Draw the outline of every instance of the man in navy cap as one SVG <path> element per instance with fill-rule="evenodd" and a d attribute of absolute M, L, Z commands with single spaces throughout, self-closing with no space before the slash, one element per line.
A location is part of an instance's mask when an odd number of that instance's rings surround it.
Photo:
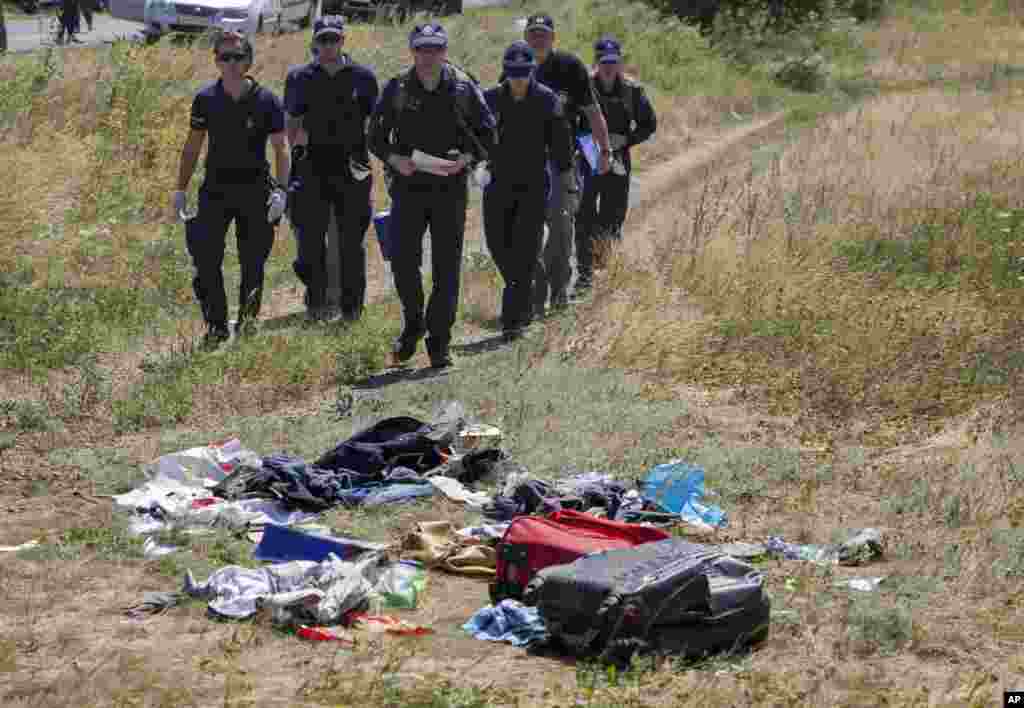
<path fill-rule="evenodd" d="M 584 63 L 576 55 L 553 48 L 555 37 L 554 21 L 549 14 L 539 13 L 527 17 L 524 38 L 534 51 L 538 65 L 534 79 L 554 91 L 562 99 L 565 118 L 573 133 L 581 115 L 585 116 L 599 148 L 599 172 L 606 172 L 610 166 L 610 151 L 607 128 L 594 92 L 591 77 Z M 538 315 L 543 315 L 549 296 L 552 308 L 562 308 L 567 302 L 567 292 L 572 276 L 572 254 L 574 238 L 574 217 L 579 205 L 579 185 L 574 181 L 556 183 L 548 208 L 547 221 L 549 231 L 536 281 L 534 296 L 534 305 Z"/>
<path fill-rule="evenodd" d="M 247 74 L 253 63 L 253 50 L 248 38 L 230 30 L 218 34 L 213 47 L 221 78 L 200 90 L 193 100 L 190 119 L 191 129 L 182 151 L 177 189 L 172 200 L 175 214 L 185 219 L 188 187 L 205 140 L 209 138 L 205 167 L 205 177 L 199 191 L 198 213 L 186 223 L 186 242 L 196 270 L 193 286 L 208 328 L 203 345 L 214 347 L 229 338 L 227 304 L 222 271 L 227 227 L 234 220 L 241 271 L 238 320 L 238 332 L 250 331 L 261 306 L 265 262 L 272 249 L 275 225 L 285 209 L 285 192 L 270 183 L 266 151 L 268 137 L 274 149 L 278 183 L 285 183 L 290 169 L 284 131 L 284 114 L 279 99 Z"/>
<path fill-rule="evenodd" d="M 467 200 L 467 168 L 486 158 L 494 143 L 494 120 L 480 91 L 468 75 L 447 62 L 448 36 L 440 24 L 415 25 L 408 38 L 414 66 L 388 81 L 371 121 L 371 150 L 393 172 L 391 191 L 398 208 L 392 212 L 392 269 L 396 289 L 403 308 L 404 328 L 393 344 L 394 362 L 404 363 L 414 356 L 420 338 L 427 334 L 426 345 L 432 368 L 445 368 L 451 365 L 450 342 L 458 304 Z M 433 289 L 425 311 L 421 271 L 424 233 L 430 228 Z M 423 161 L 424 155 L 448 161 L 434 168 Z"/>
<path fill-rule="evenodd" d="M 341 51 L 344 41 L 344 24 L 342 16 L 328 15 L 315 20 L 312 36 L 318 52 L 315 60 L 289 72 L 286 82 L 285 103 L 292 142 L 293 171 L 291 217 L 297 230 L 298 254 L 293 268 L 306 288 L 307 315 L 313 320 L 339 317 L 348 322 L 359 320 L 365 304 L 366 276 L 365 235 L 370 222 L 372 181 L 366 137 L 366 126 L 378 98 L 379 86 L 374 73 Z M 337 227 L 338 263 L 329 258 L 326 239 L 332 216 Z M 340 282 L 340 303 L 328 302 L 328 284 L 336 277 Z"/>
<path fill-rule="evenodd" d="M 611 241 L 618 241 L 628 210 L 631 164 L 630 148 L 651 138 L 657 127 L 655 112 L 642 86 L 623 74 L 622 45 L 613 37 L 603 37 L 594 44 L 596 66 L 593 76 L 596 93 L 607 123 L 613 155 L 611 170 L 603 174 L 594 175 L 584 170 L 584 193 L 577 221 L 576 239 L 578 271 L 577 289 L 584 290 L 591 286 L 595 259 L 602 264 Z"/>
<path fill-rule="evenodd" d="M 554 164 L 555 182 L 574 179 L 572 138 L 565 120 L 561 101 L 551 90 L 533 79 L 536 64 L 534 52 L 525 41 L 517 41 L 506 50 L 503 60 L 504 81 L 483 94 L 497 121 L 497 142 L 489 162 L 490 181 L 484 192 L 484 221 L 487 244 L 505 283 L 502 301 L 501 318 L 504 337 L 509 341 L 518 339 L 533 317 L 532 289 L 540 254 L 548 193 L 552 186 L 547 167 L 548 163 Z"/>

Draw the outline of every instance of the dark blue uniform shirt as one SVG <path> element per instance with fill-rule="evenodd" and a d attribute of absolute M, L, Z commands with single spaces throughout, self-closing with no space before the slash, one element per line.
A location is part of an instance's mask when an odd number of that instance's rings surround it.
<path fill-rule="evenodd" d="M 553 91 L 531 79 L 526 96 L 518 101 L 513 98 L 507 85 L 503 83 L 484 92 L 485 100 L 496 118 L 498 140 L 491 157 L 490 168 L 496 184 L 520 186 L 544 184 L 546 164 L 550 159 L 558 173 L 571 169 L 573 152 L 571 138 L 560 101 Z"/>
<path fill-rule="evenodd" d="M 631 147 L 647 140 L 655 133 L 657 122 L 653 107 L 642 86 L 624 77 L 618 77 L 607 92 L 596 76 L 594 80 L 596 93 L 610 133 L 624 135 L 627 139 L 627 147 Z M 584 132 L 589 132 L 588 126 Z M 630 105 L 625 105 L 628 100 Z"/>
<path fill-rule="evenodd" d="M 565 116 L 571 126 L 575 126 L 578 117 L 585 108 L 598 105 L 590 73 L 581 60 L 573 54 L 553 48 L 544 62 L 538 66 L 534 74 L 534 80 L 549 88 L 562 99 Z M 503 71 L 499 81 L 504 81 L 506 77 Z"/>
<path fill-rule="evenodd" d="M 377 157 L 385 162 L 393 154 L 409 157 L 417 150 L 439 157 L 448 157 L 451 151 L 472 154 L 478 159 L 484 159 L 488 156 L 481 153 L 480 146 L 488 154 L 493 147 L 494 135 L 494 119 L 479 89 L 471 82 L 458 79 L 453 68 L 447 65 L 442 68 L 441 81 L 435 91 L 427 91 L 414 71 L 410 70 L 390 80 L 384 89 L 371 121 L 371 139 L 370 148 Z M 411 180 L 428 182 L 444 178 L 417 171 Z M 396 108 L 396 98 L 400 91 L 405 92 L 401 104 Z M 471 130 L 475 140 L 467 132 Z"/>
<path fill-rule="evenodd" d="M 345 65 L 333 75 L 315 61 L 293 69 L 287 76 L 285 92 L 285 109 L 289 115 L 303 118 L 303 126 L 309 137 L 309 153 L 311 161 L 323 165 L 334 164 L 343 170 L 348 168 L 348 158 L 354 156 L 363 160 L 367 160 L 366 119 L 370 117 L 378 100 L 379 88 L 377 80 L 371 69 L 354 62 L 346 55 L 341 55 Z"/>
<path fill-rule="evenodd" d="M 253 79 L 249 79 L 250 89 L 238 102 L 227 94 L 220 79 L 206 86 L 197 93 L 192 104 L 190 122 L 192 129 L 207 131 L 208 143 L 205 165 L 206 172 L 205 183 L 222 187 L 251 184 L 265 184 L 265 176 L 270 172 L 266 154 L 267 142 L 270 135 L 284 130 L 284 114 L 280 100 L 270 91 L 262 87 Z"/>

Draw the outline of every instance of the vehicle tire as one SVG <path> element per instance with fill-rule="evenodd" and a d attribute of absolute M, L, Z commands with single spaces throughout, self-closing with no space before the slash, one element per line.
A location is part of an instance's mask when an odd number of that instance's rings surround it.
<path fill-rule="evenodd" d="M 459 14 L 463 14 L 463 0 L 446 0 L 444 14 L 446 15 Z"/>

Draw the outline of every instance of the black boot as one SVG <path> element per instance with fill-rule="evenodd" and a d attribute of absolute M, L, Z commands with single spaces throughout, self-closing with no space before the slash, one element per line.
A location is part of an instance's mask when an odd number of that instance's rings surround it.
<path fill-rule="evenodd" d="M 425 334 L 424 328 L 421 325 L 407 326 L 403 331 L 394 341 L 392 351 L 392 355 L 396 364 L 405 363 L 415 355 L 419 341 Z"/>

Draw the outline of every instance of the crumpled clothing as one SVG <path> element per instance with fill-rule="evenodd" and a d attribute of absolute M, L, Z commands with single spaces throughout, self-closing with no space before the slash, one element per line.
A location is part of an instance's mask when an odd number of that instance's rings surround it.
<path fill-rule="evenodd" d="M 354 562 L 343 561 L 332 553 L 323 562 L 295 561 L 254 569 L 232 566 L 221 568 L 202 583 L 197 583 L 189 570 L 186 574 L 183 591 L 194 597 L 207 598 L 210 612 L 233 619 L 244 619 L 252 616 L 266 604 L 274 611 L 274 621 L 284 624 L 303 622 L 326 625 L 339 622 L 346 613 L 364 606 L 375 582 L 381 558 L 380 554 L 367 554 Z"/>
<path fill-rule="evenodd" d="M 362 497 L 361 505 L 369 507 L 386 504 L 390 504 L 411 501 L 417 498 L 431 496 L 436 493 L 436 489 L 431 483 L 401 483 L 375 488 Z"/>
<path fill-rule="evenodd" d="M 440 476 L 433 476 L 429 478 L 429 482 L 440 490 L 445 497 L 453 501 L 465 503 L 468 508 L 479 509 L 492 502 L 492 497 L 486 493 L 470 491 L 458 480 L 450 477 Z"/>
<path fill-rule="evenodd" d="M 307 464 L 303 459 L 282 454 L 275 454 L 263 458 L 260 467 L 242 467 L 215 487 L 213 491 L 216 495 L 230 500 L 258 498 L 279 500 L 288 507 L 317 512 L 323 511 L 339 504 L 342 493 L 356 484 L 370 479 L 353 479 L 351 475 L 342 475 Z"/>
<path fill-rule="evenodd" d="M 384 419 L 350 437 L 316 460 L 315 466 L 322 469 L 359 474 L 379 479 L 386 469 L 400 465 L 421 473 L 441 465 L 445 460 L 442 450 L 450 445 L 455 436 L 453 427 L 432 426 L 411 417 L 399 416 Z"/>
<path fill-rule="evenodd" d="M 455 531 L 459 536 L 465 538 L 473 538 L 484 541 L 496 541 L 501 539 L 511 523 L 508 522 L 493 524 L 484 524 L 477 526 L 467 527 Z"/>
<path fill-rule="evenodd" d="M 140 619 L 147 616 L 154 616 L 180 604 L 186 597 L 183 593 L 175 592 L 146 592 L 141 602 L 124 609 L 125 614 L 134 619 Z"/>
<path fill-rule="evenodd" d="M 562 510 L 565 506 L 557 497 L 550 485 L 540 480 L 529 480 L 517 483 L 510 496 L 496 496 L 492 503 L 485 506 L 482 511 L 488 518 L 500 521 L 508 521 L 516 516 L 534 514 L 547 514 Z M 582 510 L 582 502 L 574 505 L 577 510 Z"/>
<path fill-rule="evenodd" d="M 250 524 L 276 523 L 286 525 L 310 519 L 316 515 L 298 511 L 288 511 L 278 500 L 250 499 L 233 502 L 227 502 L 212 496 L 209 489 L 185 483 L 168 477 L 160 476 L 124 494 L 113 496 L 115 506 L 132 511 L 129 527 L 130 534 L 145 535 L 170 527 L 225 527 L 234 529 L 243 528 Z"/>
<path fill-rule="evenodd" d="M 549 635 L 543 620 L 539 615 L 538 608 L 528 607 L 515 600 L 505 599 L 495 606 L 489 605 L 479 610 L 463 625 L 463 629 L 478 639 L 499 642 L 508 642 L 518 647 L 527 646 L 533 643 L 547 640 Z"/>
<path fill-rule="evenodd" d="M 507 453 L 498 448 L 489 448 L 469 452 L 462 457 L 449 463 L 448 475 L 467 485 L 476 483 L 486 478 L 497 476 L 499 469 L 507 465 L 502 464 L 509 460 Z"/>
<path fill-rule="evenodd" d="M 428 627 L 408 622 L 389 615 L 374 615 L 362 613 L 353 613 L 347 619 L 351 622 L 351 626 L 356 629 L 364 629 L 370 632 L 413 636 L 433 633 L 434 630 Z"/>
<path fill-rule="evenodd" d="M 220 481 L 239 465 L 258 463 L 258 457 L 254 452 L 243 447 L 237 437 L 164 455 L 146 465 L 146 473 L 152 479 L 161 479 L 172 480 L 192 486 L 202 486 Z"/>
<path fill-rule="evenodd" d="M 403 538 L 401 558 L 423 562 L 428 568 L 438 568 L 454 573 L 477 577 L 493 577 L 496 573 L 496 550 L 472 538 L 463 538 L 456 534 L 451 523 L 446 521 L 418 523 L 414 531 Z"/>
<path fill-rule="evenodd" d="M 881 557 L 883 551 L 881 534 L 877 529 L 867 528 L 858 532 L 842 543 L 822 546 L 787 543 L 780 537 L 771 537 L 764 543 L 768 553 L 789 560 L 798 560 L 824 564 L 858 565 L 866 563 Z"/>

